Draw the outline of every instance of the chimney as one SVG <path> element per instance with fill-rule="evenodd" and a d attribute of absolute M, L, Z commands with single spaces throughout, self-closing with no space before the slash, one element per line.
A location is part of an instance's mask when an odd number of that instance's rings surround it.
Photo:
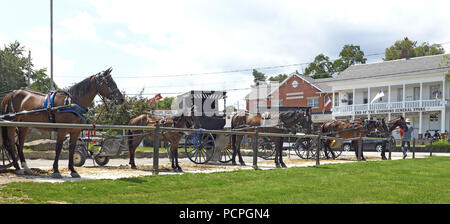
<path fill-rule="evenodd" d="M 408 58 L 408 50 L 404 48 L 403 50 L 402 48 L 401 58 L 409 59 Z"/>

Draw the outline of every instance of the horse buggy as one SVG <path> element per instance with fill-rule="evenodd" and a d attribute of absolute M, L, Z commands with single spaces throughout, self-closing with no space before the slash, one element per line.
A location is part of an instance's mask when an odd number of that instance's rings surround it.
<path fill-rule="evenodd" d="M 177 97 L 179 104 L 179 110 L 186 112 L 192 122 L 191 128 L 203 130 L 230 130 L 230 115 L 227 115 L 226 108 L 226 92 L 222 91 L 198 91 L 192 90 Z M 210 162 L 215 162 L 226 163 L 231 161 L 232 156 L 231 135 L 206 133 L 201 131 L 199 132 L 185 133 L 184 137 L 180 142 L 181 146 L 183 147 L 187 157 L 196 164 L 204 164 Z M 224 109 L 223 111 L 219 111 L 219 105 L 222 104 Z"/>

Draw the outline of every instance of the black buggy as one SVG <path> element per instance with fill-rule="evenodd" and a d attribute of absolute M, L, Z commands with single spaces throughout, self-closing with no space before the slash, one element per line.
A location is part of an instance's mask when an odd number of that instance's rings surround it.
<path fill-rule="evenodd" d="M 227 96 L 225 91 L 192 90 L 177 97 L 178 107 L 179 110 L 190 113 L 187 116 L 192 116 L 194 124 L 192 128 L 204 130 L 224 130 L 227 123 L 226 104 L 226 100 Z M 180 143 L 180 146 L 184 146 L 187 157 L 193 162 L 197 164 L 204 164 L 212 161 L 225 163 L 231 161 L 232 149 L 230 143 L 230 136 L 228 135 L 205 133 L 200 131 L 199 133 L 187 133 Z M 223 101 L 223 110 L 219 112 L 219 106 Z"/>

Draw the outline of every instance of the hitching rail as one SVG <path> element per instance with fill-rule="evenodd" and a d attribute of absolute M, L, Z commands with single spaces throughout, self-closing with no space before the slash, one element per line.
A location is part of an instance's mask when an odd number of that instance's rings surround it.
<path fill-rule="evenodd" d="M 389 140 L 389 138 L 363 137 L 362 136 L 354 138 L 345 138 L 325 136 L 330 133 L 325 133 L 317 135 L 309 134 L 292 134 L 274 133 L 260 132 L 257 130 L 264 127 L 251 127 L 232 130 L 229 131 L 225 130 L 213 130 L 197 129 L 183 128 L 161 127 L 159 125 L 153 126 L 139 126 L 123 125 L 79 124 L 57 123 L 22 122 L 16 122 L 0 120 L 0 126 L 19 127 L 42 128 L 49 128 L 53 129 L 58 128 L 67 128 L 90 129 L 100 129 L 123 130 L 136 130 L 153 131 L 153 141 L 158 143 L 159 133 L 162 131 L 188 132 L 193 133 L 207 133 L 214 134 L 237 135 L 252 135 L 256 144 L 252 144 L 253 152 L 253 167 L 257 169 L 257 151 L 258 145 L 256 139 L 259 137 L 273 137 L 296 138 L 306 138 L 317 139 L 318 146 L 316 150 L 316 165 L 320 165 L 319 153 L 321 148 L 322 143 L 321 139 L 342 140 Z M 159 165 L 159 144 L 154 144 L 153 166 L 154 168 L 153 172 L 157 174 Z M 360 160 L 362 141 L 360 141 L 359 147 L 358 160 Z M 391 157 L 391 147 L 389 143 L 389 160 Z M 253 129 L 256 131 L 244 131 L 249 129 Z"/>

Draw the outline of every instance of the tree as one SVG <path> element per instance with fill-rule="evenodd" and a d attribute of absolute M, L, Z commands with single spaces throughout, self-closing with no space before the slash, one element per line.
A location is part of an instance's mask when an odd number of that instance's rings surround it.
<path fill-rule="evenodd" d="M 384 60 L 386 61 L 400 59 L 402 58 L 402 51 L 407 50 L 407 57 L 409 58 L 432 55 L 442 54 L 446 52 L 440 44 L 435 44 L 431 45 L 427 42 L 423 42 L 420 46 L 417 46 L 417 41 L 411 41 L 406 37 L 402 40 L 398 40 L 391 46 L 385 50 L 385 56 Z"/>
<path fill-rule="evenodd" d="M 289 76 L 285 74 L 278 74 L 280 75 L 270 77 L 268 80 L 274 82 L 282 82 Z"/>
<path fill-rule="evenodd" d="M 24 71 L 26 67 L 27 63 L 27 58 L 23 56 L 24 47 L 19 44 L 16 40 L 15 42 L 5 46 L 3 50 L 0 49 L 0 93 L 8 92 L 15 89 L 18 89 L 27 85 Z"/>
<path fill-rule="evenodd" d="M 322 78 L 328 78 L 333 76 L 331 75 L 335 73 L 335 68 L 334 70 L 333 64 L 330 60 L 328 56 L 323 55 L 325 54 L 320 54 L 315 57 L 315 58 L 313 62 L 309 64 L 307 68 L 305 70 L 305 75 L 310 76 L 315 79 Z"/>
<path fill-rule="evenodd" d="M 334 61 L 333 66 L 334 70 L 337 72 L 341 72 L 343 71 L 352 65 L 357 64 L 365 64 L 367 60 L 368 59 L 364 57 L 364 53 L 365 52 L 361 51 L 360 46 L 352 45 L 345 45 L 339 54 L 340 58 Z"/>
<path fill-rule="evenodd" d="M 254 78 L 254 81 L 255 85 L 258 85 L 259 82 L 265 82 L 267 77 L 266 76 L 264 73 L 260 72 L 259 72 L 255 69 L 254 68 L 252 74 Z"/>
<path fill-rule="evenodd" d="M 50 79 L 46 73 L 46 69 L 38 69 L 40 70 L 32 71 L 32 75 L 31 78 L 33 81 L 34 82 L 30 85 L 30 89 L 41 92 L 46 93 L 50 92 Z M 59 87 L 55 84 L 57 83 L 53 82 L 53 87 L 57 90 L 59 90 Z"/>

